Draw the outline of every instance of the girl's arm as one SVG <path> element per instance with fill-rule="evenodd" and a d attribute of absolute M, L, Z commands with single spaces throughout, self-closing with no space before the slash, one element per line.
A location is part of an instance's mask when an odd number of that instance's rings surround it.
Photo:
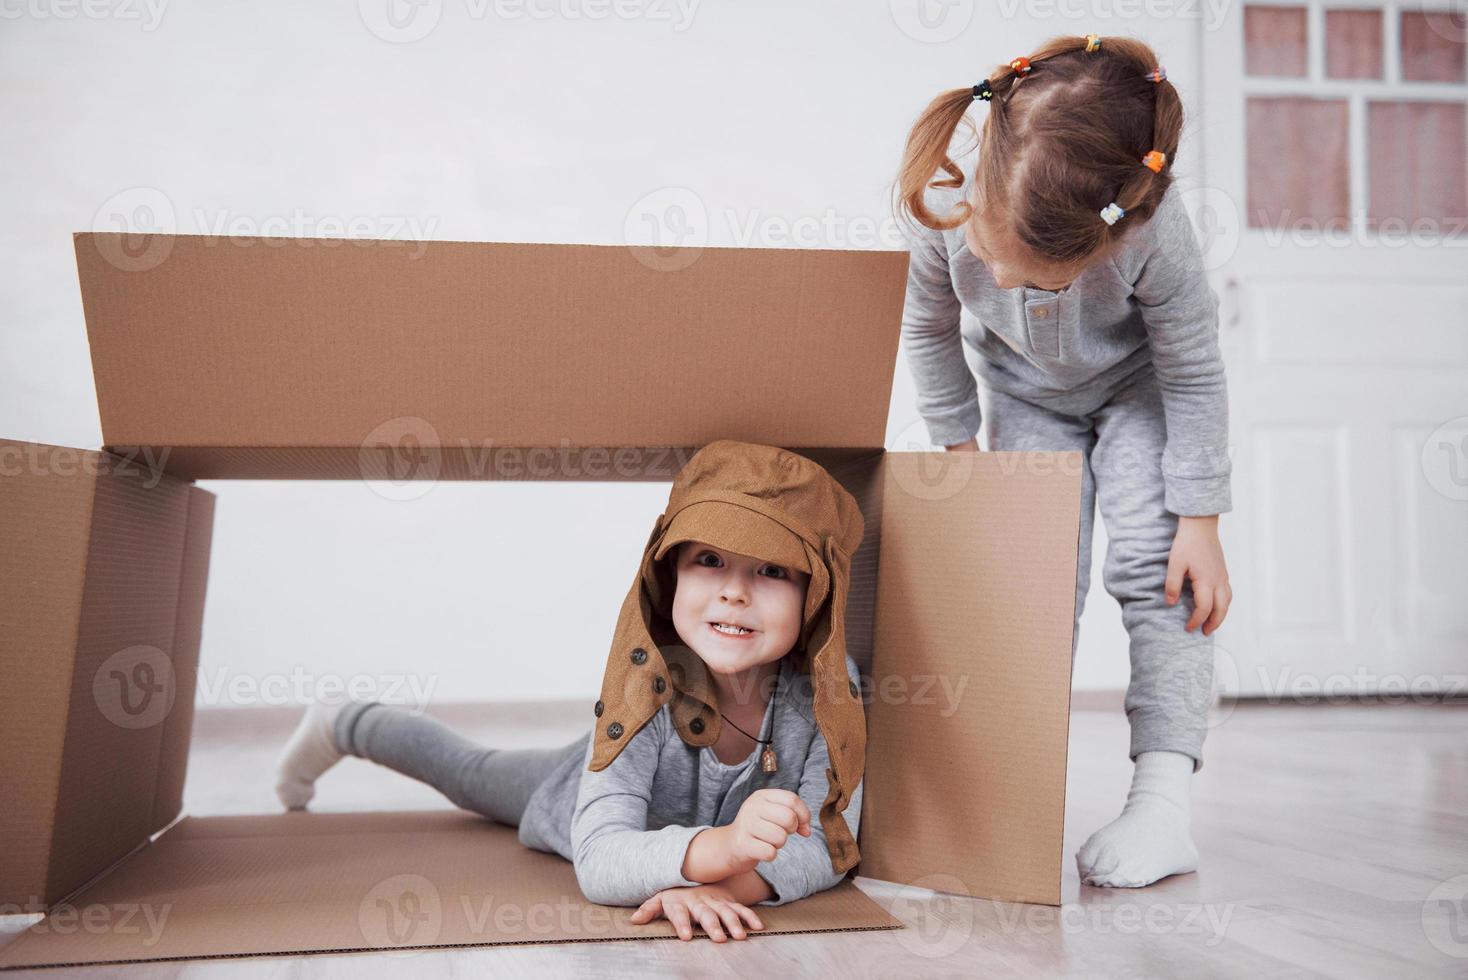
<path fill-rule="evenodd" d="M 1140 270 L 1121 270 L 1132 277 L 1134 295 L 1140 305 L 1152 353 L 1152 361 L 1163 400 L 1167 437 L 1162 463 L 1166 509 L 1182 517 L 1216 515 L 1231 510 L 1227 395 L 1224 365 L 1218 342 L 1218 298 L 1209 285 L 1200 248 L 1184 204 L 1175 185 L 1165 195 L 1156 213 L 1139 232 L 1150 240 Z"/>
<path fill-rule="evenodd" d="M 941 233 L 908 221 L 903 223 L 910 250 L 907 289 L 903 312 L 901 334 L 905 356 L 916 387 L 916 403 L 934 445 L 951 446 L 964 442 L 978 433 L 981 419 L 976 382 L 965 361 L 960 332 L 961 305 L 953 289 L 945 242 Z"/>
<path fill-rule="evenodd" d="M 710 825 L 687 827 L 671 825 L 655 831 L 646 830 L 648 809 L 661 746 L 666 738 L 666 712 L 658 712 L 631 740 L 616 759 L 599 773 L 585 769 L 594 743 L 590 738 L 571 827 L 571 840 L 578 883 L 587 900 L 605 905 L 636 906 L 662 889 L 694 886 L 700 883 L 684 877 L 681 871 L 690 840 Z"/>

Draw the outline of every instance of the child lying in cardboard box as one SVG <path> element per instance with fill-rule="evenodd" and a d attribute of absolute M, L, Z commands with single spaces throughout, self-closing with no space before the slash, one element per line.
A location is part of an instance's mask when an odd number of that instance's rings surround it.
<path fill-rule="evenodd" d="M 605 905 L 638 906 L 631 921 L 641 924 L 665 916 L 688 941 L 695 922 L 718 943 L 764 927 L 750 905 L 780 905 L 835 886 L 856 863 L 865 745 L 865 719 L 856 665 L 846 653 L 844 622 L 852 556 L 862 540 L 865 523 L 855 500 L 823 467 L 791 451 L 721 440 L 699 450 L 678 474 L 642 555 L 639 571 L 621 609 L 591 732 L 559 749 L 499 750 L 476 746 L 433 719 L 379 703 L 311 706 L 279 760 L 277 794 L 288 808 L 302 808 L 313 796 L 315 780 L 346 754 L 366 758 L 432 785 L 458 806 L 518 828 L 521 843 L 571 860 L 586 898 Z"/>

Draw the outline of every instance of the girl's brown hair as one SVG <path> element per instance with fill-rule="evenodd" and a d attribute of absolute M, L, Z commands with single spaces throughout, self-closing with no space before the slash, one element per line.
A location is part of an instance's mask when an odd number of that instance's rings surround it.
<path fill-rule="evenodd" d="M 980 137 L 975 189 L 986 210 L 996 206 L 1008 211 L 1016 236 L 1038 256 L 1056 264 L 1083 263 L 1116 245 L 1131 227 L 1151 218 L 1172 181 L 1171 167 L 1182 131 L 1183 111 L 1178 93 L 1169 81 L 1154 82 L 1146 76 L 1160 65 L 1149 45 L 1132 38 L 1105 36 L 1095 51 L 1086 52 L 1086 37 L 1064 36 L 1050 39 L 1029 57 L 1032 72 L 1021 76 L 1009 65 L 1000 66 L 988 79 L 993 94 Z M 934 214 L 925 204 L 925 189 L 962 187 L 964 174 L 949 155 L 954 133 L 975 100 L 972 86 L 941 93 L 925 110 L 909 134 L 896 189 L 901 210 L 923 225 L 937 230 L 956 228 L 972 218 L 974 207 L 967 199 L 947 215 Z M 1151 149 L 1166 154 L 1167 164 L 1156 174 L 1141 162 Z M 1113 201 L 1126 212 L 1114 225 L 1106 224 L 1099 212 Z"/>

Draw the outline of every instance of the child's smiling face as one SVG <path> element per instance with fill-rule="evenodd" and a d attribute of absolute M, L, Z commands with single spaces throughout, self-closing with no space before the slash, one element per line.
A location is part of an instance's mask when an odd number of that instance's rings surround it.
<path fill-rule="evenodd" d="M 676 555 L 676 586 L 673 603 L 673 623 L 679 636 L 715 674 L 730 675 L 780 659 L 794 647 L 800 632 L 809 574 L 693 541 L 679 544 Z"/>

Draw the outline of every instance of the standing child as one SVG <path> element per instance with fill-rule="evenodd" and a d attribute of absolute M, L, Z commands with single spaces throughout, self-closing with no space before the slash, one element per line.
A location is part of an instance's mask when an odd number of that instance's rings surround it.
<path fill-rule="evenodd" d="M 856 865 L 866 727 L 855 662 L 845 653 L 844 624 L 850 561 L 863 536 L 864 522 L 854 498 L 819 465 L 797 453 L 723 440 L 699 450 L 676 476 L 665 512 L 658 517 L 619 616 L 591 732 L 558 749 L 498 750 L 474 745 L 433 719 L 381 704 L 313 705 L 287 745 L 279 763 L 277 793 L 288 808 L 305 807 L 320 776 L 347 753 L 369 759 L 433 786 L 459 806 L 518 828 L 520 843 L 570 859 L 585 897 L 601 904 L 639 906 L 630 921 L 641 924 L 666 916 L 686 941 L 698 924 L 716 942 L 764 927 L 749 905 L 780 905 L 834 886 Z"/>
<path fill-rule="evenodd" d="M 1092 835 L 1076 855 L 1081 878 L 1094 885 L 1136 887 L 1197 868 L 1197 852 L 1190 834 L 1190 777 L 1201 765 L 1212 671 L 1213 633 L 1225 618 L 1232 595 L 1217 531 L 1218 515 L 1230 509 L 1225 373 L 1217 342 L 1217 298 L 1208 285 L 1196 239 L 1170 171 L 1184 123 L 1180 99 L 1151 48 L 1135 39 L 1091 36 L 1055 38 L 975 85 L 942 93 L 929 105 L 910 133 L 897 187 L 912 249 L 902 337 L 930 438 L 951 450 L 976 450 L 981 427 L 990 451 L 1078 450 L 1085 455 L 1076 614 L 1080 616 L 1089 581 L 1093 508 L 1098 502 L 1109 540 L 1103 575 L 1107 590 L 1119 601 L 1130 642 L 1131 676 L 1126 698 L 1135 775 L 1122 815 Z M 951 140 L 969 109 L 987 106 L 974 169 L 967 175 L 949 156 Z M 965 346 L 972 349 L 980 386 L 965 359 Z"/>

